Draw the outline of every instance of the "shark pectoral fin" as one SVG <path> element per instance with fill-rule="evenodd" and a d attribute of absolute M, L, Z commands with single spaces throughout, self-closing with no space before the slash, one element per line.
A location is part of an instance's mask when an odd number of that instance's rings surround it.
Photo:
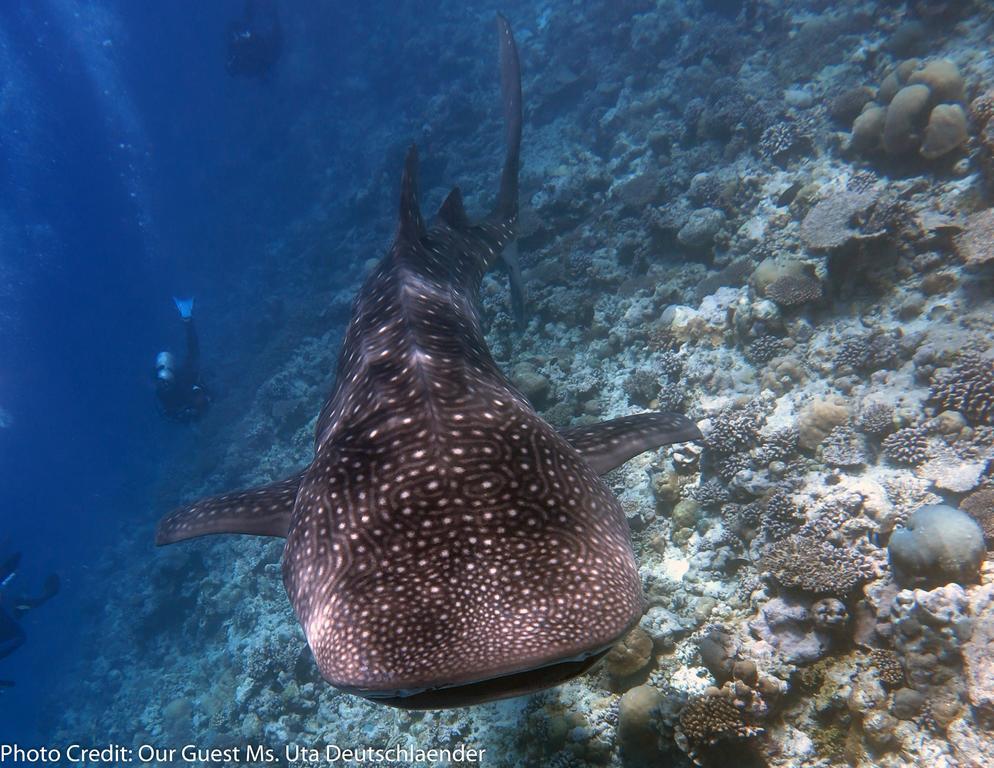
<path fill-rule="evenodd" d="M 642 452 L 667 444 L 704 439 L 694 421 L 680 414 L 668 412 L 649 412 L 562 431 L 561 435 L 574 447 L 597 474 L 601 475 L 617 467 Z"/>
<path fill-rule="evenodd" d="M 523 330 L 526 325 L 525 307 L 526 295 L 522 276 L 520 268 L 517 241 L 513 239 L 500 254 L 500 259 L 508 276 L 512 309 L 516 325 L 519 330 Z"/>
<path fill-rule="evenodd" d="M 155 543 L 159 546 L 211 534 L 232 533 L 267 536 L 285 537 L 288 531 L 290 519 L 304 470 L 286 479 L 261 487 L 205 498 L 191 505 L 177 509 L 161 519 L 157 528 Z"/>

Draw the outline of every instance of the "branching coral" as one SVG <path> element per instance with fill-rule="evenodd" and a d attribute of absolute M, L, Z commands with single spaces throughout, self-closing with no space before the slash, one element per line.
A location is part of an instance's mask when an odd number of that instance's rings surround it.
<path fill-rule="evenodd" d="M 974 352 L 968 352 L 961 355 L 952 371 L 934 380 L 931 392 L 931 400 L 935 402 L 944 410 L 958 411 L 972 424 L 994 425 L 994 359 L 984 358 Z"/>
<path fill-rule="evenodd" d="M 838 547 L 809 535 L 794 534 L 767 547 L 764 553 L 764 566 L 782 586 L 816 595 L 830 595 L 841 598 L 850 594 L 871 576 L 870 566 L 857 551 L 843 547 Z"/>
<path fill-rule="evenodd" d="M 793 157 L 811 150 L 812 144 L 810 135 L 805 132 L 794 122 L 782 121 L 767 127 L 763 132 L 758 143 L 758 148 L 761 155 L 777 163 L 782 163 Z"/>
<path fill-rule="evenodd" d="M 859 417 L 858 424 L 859 429 L 865 434 L 876 437 L 888 434 L 894 429 L 894 412 L 893 407 L 885 403 L 872 403 L 865 407 Z"/>
<path fill-rule="evenodd" d="M 747 723 L 743 714 L 727 697 L 715 691 L 690 700 L 681 711 L 676 734 L 677 744 L 697 762 L 708 749 L 723 741 L 744 739 L 759 734 L 762 730 Z"/>
<path fill-rule="evenodd" d="M 855 467 L 866 463 L 867 455 L 862 438 L 848 425 L 836 426 L 821 444 L 821 452 L 823 463 L 833 467 Z"/>
<path fill-rule="evenodd" d="M 994 488 L 984 488 L 971 494 L 962 500 L 959 506 L 979 523 L 984 533 L 985 540 L 988 548 L 994 547 Z"/>
<path fill-rule="evenodd" d="M 899 657 L 894 651 L 885 649 L 873 649 L 870 654 L 871 662 L 877 670 L 877 674 L 881 682 L 889 688 L 895 688 L 903 686 L 906 682 L 905 671 Z"/>
<path fill-rule="evenodd" d="M 907 427 L 898 430 L 884 439 L 882 443 L 882 449 L 886 458 L 893 463 L 910 466 L 916 466 L 925 462 L 928 457 L 927 447 L 928 449 L 927 437 L 924 431 L 918 427 Z"/>
<path fill-rule="evenodd" d="M 661 386 L 659 380 L 654 374 L 643 369 L 639 369 L 632 372 L 621 386 L 633 404 L 645 407 L 658 396 Z"/>
<path fill-rule="evenodd" d="M 764 536 L 771 541 L 776 541 L 786 538 L 795 532 L 803 519 L 789 491 L 783 488 L 777 488 L 766 500 L 763 506 L 761 529 Z"/>
<path fill-rule="evenodd" d="M 794 427 L 785 427 L 774 432 L 764 439 L 761 448 L 761 454 L 764 461 L 768 463 L 775 461 L 785 462 L 794 456 L 798 450 L 799 431 Z"/>
<path fill-rule="evenodd" d="M 746 352 L 747 357 L 752 361 L 760 364 L 768 362 L 782 353 L 785 349 L 785 344 L 783 339 L 775 336 L 763 336 L 754 340 L 749 346 Z"/>
<path fill-rule="evenodd" d="M 782 307 L 792 307 L 820 299 L 822 295 L 822 285 L 817 279 L 804 275 L 783 275 L 766 287 L 766 296 Z"/>
<path fill-rule="evenodd" d="M 841 345 L 835 359 L 836 365 L 842 368 L 850 368 L 856 371 L 868 372 L 891 367 L 898 361 L 899 351 L 896 339 L 892 335 L 884 333 L 875 333 L 870 335 L 856 336 L 845 339 Z"/>
<path fill-rule="evenodd" d="M 759 430 L 755 417 L 747 411 L 729 411 L 716 416 L 713 420 L 711 429 L 706 438 L 707 446 L 718 455 L 726 456 L 751 447 L 755 442 L 758 436 Z"/>
<path fill-rule="evenodd" d="M 730 497 L 728 489 L 717 480 L 712 479 L 705 482 L 700 485 L 692 491 L 692 497 L 704 507 L 712 508 L 717 507 L 728 501 Z"/>

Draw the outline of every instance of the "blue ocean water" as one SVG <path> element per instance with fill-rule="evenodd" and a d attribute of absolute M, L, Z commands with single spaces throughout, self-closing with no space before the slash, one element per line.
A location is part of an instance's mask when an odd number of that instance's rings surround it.
<path fill-rule="evenodd" d="M 234 80 L 224 71 L 226 27 L 243 10 L 240 3 L 168 3 L 156 4 L 51 2 L 0 7 L 0 40 L 4 69 L 2 176 L 3 375 L 0 396 L 7 425 L 0 433 L 3 554 L 20 551 L 24 556 L 13 587 L 36 592 L 47 573 L 59 573 L 64 587 L 58 599 L 24 619 L 29 643 L 4 664 L 18 687 L 0 699 L 0 740 L 43 740 L 41 709 L 87 629 L 100 619 L 100 595 L 87 594 L 82 577 L 97 559 L 113 551 L 122 531 L 153 526 L 148 489 L 175 456 L 197 450 L 198 433 L 164 421 L 156 412 L 150 371 L 159 348 L 182 349 L 183 339 L 171 296 L 196 295 L 214 375 L 221 369 L 234 381 L 219 376 L 218 388 L 251 386 L 252 374 L 237 357 L 246 331 L 271 297 L 261 293 L 243 304 L 247 274 L 267 264 L 263 246 L 303 209 L 315 206 L 317 187 L 332 173 L 346 194 L 363 162 L 357 151 L 342 159 L 343 136 L 334 129 L 350 109 L 344 81 L 368 77 L 347 37 L 351 12 L 312 8 L 284 20 L 298 47 L 318 46 L 306 84 L 285 74 L 260 82 Z M 292 136 L 303 112 L 334 95 L 346 94 L 327 106 L 330 121 L 312 136 Z M 384 104 L 392 103 L 391 83 L 378 82 Z M 151 546 L 139 556 L 153 558 Z"/>
<path fill-rule="evenodd" d="M 420 130 L 404 111 L 418 85 L 416 69 L 429 57 L 413 55 L 399 72 L 388 63 L 402 59 L 404 26 L 422 10 L 414 3 L 399 16 L 390 3 L 342 8 L 305 6 L 280 10 L 290 50 L 272 73 L 259 79 L 237 79 L 225 71 L 227 29 L 249 6 L 240 2 L 180 3 L 51 2 L 0 7 L 0 47 L 3 65 L 2 220 L 2 337 L 4 368 L 0 396 L 6 426 L 0 432 L 3 553 L 24 554 L 13 588 L 30 594 L 53 571 L 63 579 L 60 597 L 23 620 L 30 641 L 5 663 L 18 687 L 0 698 L 0 740 L 44 741 L 52 713 L 44 708 L 85 634 L 99 624 L 102 598 L 81 577 L 119 546 L 122 532 L 147 531 L 148 548 L 121 556 L 152 558 L 151 535 L 157 515 L 149 493 L 171 462 L 197 452 L 203 435 L 160 418 L 150 374 L 158 349 L 183 350 L 183 336 L 171 296 L 195 296 L 206 368 L 220 399 L 244 400 L 260 380 L 250 356 L 284 310 L 278 285 L 293 282 L 272 245 L 305 210 L 331 220 L 352 204 L 358 182 L 381 164 L 384 136 L 395 142 Z M 332 249 L 312 258 L 329 286 L 349 255 Z M 379 138 L 368 146 L 359 136 Z"/>
<path fill-rule="evenodd" d="M 994 761 L 994 678 L 986 649 L 994 634 L 994 576 L 986 549 L 994 537 L 991 186 L 994 181 L 994 14 L 986 2 L 770 0 L 626 0 L 622 2 L 366 2 L 45 0 L 0 4 L 0 558 L 22 555 L 0 611 L 59 576 L 59 593 L 18 620 L 27 642 L 1 662 L 0 764 L 33 762 L 4 756 L 3 745 L 156 747 L 139 764 L 550 765 L 984 765 Z M 518 321 L 505 270 L 491 270 L 478 293 L 485 342 L 521 402 L 563 435 L 564 452 L 603 475 L 609 517 L 644 610 L 610 638 L 604 662 L 566 684 L 478 706 L 406 712 L 337 689 L 324 682 L 281 580 L 282 538 L 212 537 L 156 548 L 156 526 L 165 513 L 201 497 L 285 478 L 311 461 L 318 413 L 331 388 L 354 297 L 398 233 L 398 194 L 408 145 L 418 144 L 420 207 L 428 220 L 456 183 L 473 218 L 493 205 L 505 151 L 495 13 L 508 16 L 522 57 L 524 119 L 518 247 L 528 300 Z M 173 298 L 193 297 L 209 409 L 188 422 L 168 419 L 156 399 L 155 354 L 167 349 L 182 359 L 186 336 Z M 530 625 L 501 601 L 560 561 L 537 545 L 562 538 L 538 506 L 542 536 L 515 530 L 506 539 L 536 544 L 526 566 L 498 588 L 459 573 L 478 612 L 499 616 L 487 637 L 542 631 L 554 608 Z M 271 61 L 232 57 L 231 36 L 261 31 L 276 17 L 282 34 Z M 474 747 L 490 756 L 330 757 L 327 745 L 357 749 Z M 674 412 L 665 426 L 693 421 L 704 440 L 658 437 L 658 422 L 623 423 L 598 434 L 597 423 L 649 411 Z M 599 537 L 580 535 L 566 557 L 579 573 L 600 572 Z M 914 530 L 917 509 L 937 505 L 935 530 L 903 535 L 910 558 L 888 544 L 894 529 Z M 620 458 L 581 429 L 639 447 Z M 594 595 L 572 586 L 565 598 L 607 614 Z M 551 472 L 528 492 L 538 499 L 560 480 Z M 455 293 L 448 307 L 457 320 L 471 303 Z M 400 626 L 418 611 L 403 604 L 388 625 Z M 598 621 L 575 622 L 570 632 L 583 638 Z M 427 602 L 433 616 L 465 607 Z M 392 572 L 387 551 L 375 570 Z"/>

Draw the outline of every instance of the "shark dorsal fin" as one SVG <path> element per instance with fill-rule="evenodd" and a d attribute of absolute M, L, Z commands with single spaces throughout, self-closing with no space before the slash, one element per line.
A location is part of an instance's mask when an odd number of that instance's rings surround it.
<path fill-rule="evenodd" d="M 459 187 L 455 185 L 444 200 L 438 211 L 438 219 L 453 229 L 460 230 L 468 227 L 470 223 L 464 207 L 461 191 Z"/>
<path fill-rule="evenodd" d="M 420 212 L 417 196 L 417 185 L 418 155 L 416 145 L 412 144 L 406 155 L 401 187 L 399 218 L 399 238 L 411 242 L 417 241 L 426 233 L 424 221 Z"/>

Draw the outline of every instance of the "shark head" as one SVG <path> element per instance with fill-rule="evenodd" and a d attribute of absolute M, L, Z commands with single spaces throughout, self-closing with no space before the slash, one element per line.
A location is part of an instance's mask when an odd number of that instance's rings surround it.
<path fill-rule="evenodd" d="M 605 651 L 643 612 L 640 584 L 623 513 L 605 485 L 564 438 L 543 422 L 517 394 L 479 385 L 458 400 L 421 413 L 406 412 L 337 440 L 335 449 L 322 451 L 302 480 L 282 564 L 286 588 L 324 677 L 334 685 L 369 697 L 411 706 L 465 692 L 454 690 L 483 683 L 493 693 L 501 680 L 522 687 L 521 674 L 567 662 L 573 665 Z"/>
<path fill-rule="evenodd" d="M 600 475 L 641 452 L 667 443 L 700 438 L 696 425 L 678 414 L 646 413 L 560 433 L 544 421 L 498 369 L 485 343 L 475 301 L 483 274 L 505 255 L 514 236 L 521 123 L 520 73 L 516 48 L 507 21 L 498 19 L 508 148 L 496 208 L 479 223 L 469 221 L 457 187 L 445 200 L 434 224 L 427 228 L 416 200 L 417 153 L 409 151 L 401 184 L 400 221 L 395 242 L 359 292 L 340 355 L 335 387 L 319 415 L 313 462 L 300 473 L 270 486 L 205 499 L 168 515 L 160 523 L 156 542 L 163 544 L 214 532 L 286 536 L 282 565 L 284 585 L 323 677 L 338 688 L 389 705 L 412 708 L 460 706 L 545 688 L 579 674 L 596 662 L 642 615 L 643 597 L 625 516 Z M 519 300 L 516 264 L 506 264 Z"/>

